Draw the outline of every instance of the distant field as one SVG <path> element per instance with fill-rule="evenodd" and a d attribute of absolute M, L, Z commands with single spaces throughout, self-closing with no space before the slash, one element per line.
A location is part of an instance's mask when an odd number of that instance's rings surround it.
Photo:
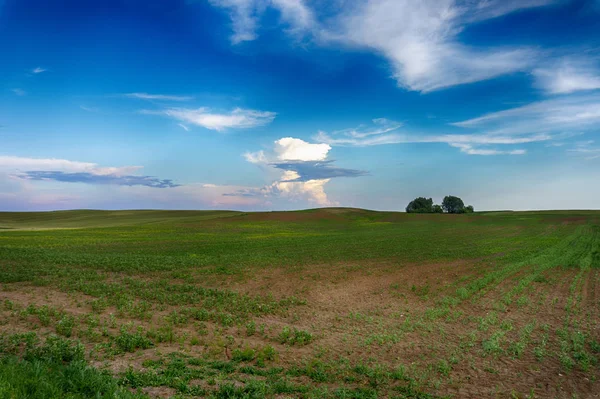
<path fill-rule="evenodd" d="M 583 398 L 600 397 L 600 211 L 492 212 L 463 215 L 422 215 L 337 208 L 291 212 L 247 213 L 223 211 L 69 211 L 38 213 L 0 213 L 0 398 L 118 397 L 303 398 Z"/>

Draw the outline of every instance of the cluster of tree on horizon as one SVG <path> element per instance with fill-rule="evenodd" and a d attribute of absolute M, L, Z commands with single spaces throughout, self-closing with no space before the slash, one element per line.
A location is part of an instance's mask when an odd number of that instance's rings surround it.
<path fill-rule="evenodd" d="M 474 209 L 472 205 L 465 206 L 463 201 L 461 198 L 454 196 L 445 196 L 441 205 L 434 204 L 432 198 L 418 197 L 409 203 L 406 208 L 406 213 L 447 213 L 452 214 L 473 213 Z"/>

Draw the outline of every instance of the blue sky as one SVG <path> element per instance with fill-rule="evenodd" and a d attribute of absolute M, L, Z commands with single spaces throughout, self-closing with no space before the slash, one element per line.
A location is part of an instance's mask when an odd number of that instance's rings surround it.
<path fill-rule="evenodd" d="M 503 209 L 600 209 L 600 1 L 594 0 L 213 0 L 0 0 L 0 210 L 46 210 L 80 208 L 118 209 L 127 208 L 279 210 L 326 206 L 348 206 L 401 211 L 412 198 L 425 195 L 438 202 L 447 194 L 458 195 L 478 210 Z"/>

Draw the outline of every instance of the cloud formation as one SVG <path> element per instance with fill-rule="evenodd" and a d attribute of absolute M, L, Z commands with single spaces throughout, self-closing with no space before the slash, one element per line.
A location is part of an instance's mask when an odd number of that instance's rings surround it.
<path fill-rule="evenodd" d="M 106 174 L 100 175 L 87 172 L 78 172 L 72 173 L 57 171 L 28 171 L 19 175 L 20 178 L 31 180 L 67 182 L 71 183 L 104 184 L 130 186 L 134 186 L 138 185 L 156 188 L 169 188 L 179 186 L 169 179 L 162 180 L 155 177 L 149 176 L 122 175 Z"/>
<path fill-rule="evenodd" d="M 319 142 L 339 146 L 355 146 L 359 147 L 392 144 L 427 143 L 443 143 L 459 149 L 463 152 L 470 155 L 522 155 L 527 152 L 523 149 L 499 150 L 494 148 L 480 147 L 492 145 L 510 145 L 530 143 L 550 140 L 552 136 L 540 134 L 515 137 L 510 135 L 478 134 L 454 134 L 432 135 L 409 133 L 400 133 L 396 131 L 402 127 L 401 123 L 385 119 L 375 119 L 373 127 L 362 126 L 358 128 L 335 131 L 330 134 L 320 130 L 314 139 Z"/>
<path fill-rule="evenodd" d="M 535 69 L 533 73 L 536 81 L 536 85 L 549 94 L 562 94 L 600 89 L 600 66 L 591 60 L 570 60 L 566 59 L 549 66 Z"/>
<path fill-rule="evenodd" d="M 566 150 L 572 154 L 582 156 L 586 160 L 592 160 L 600 158 L 600 147 L 594 145 L 594 140 L 587 140 L 589 141 L 584 141 L 576 143 L 574 147 Z"/>
<path fill-rule="evenodd" d="M 523 106 L 486 114 L 478 117 L 454 123 L 454 126 L 477 129 L 484 129 L 488 135 L 514 135 L 518 136 L 532 134 L 552 134 L 556 135 L 587 131 L 595 128 L 600 121 L 600 93 L 584 95 L 573 95 L 536 102 Z"/>
<path fill-rule="evenodd" d="M 121 175 L 130 174 L 143 168 L 142 166 L 106 167 L 101 167 L 95 163 L 74 161 L 54 158 L 33 158 L 13 156 L 0 156 L 0 171 L 19 172 L 30 170 L 60 171 L 73 173 L 80 172 L 90 173 L 98 175 L 106 175 L 110 174 L 117 175 Z"/>
<path fill-rule="evenodd" d="M 417 2 L 409 0 L 373 0 L 359 3 L 349 12 L 343 13 L 338 19 L 337 29 L 329 32 L 326 40 L 375 51 L 389 60 L 393 70 L 393 76 L 402 88 L 423 92 L 429 92 L 457 85 L 485 80 L 506 74 L 527 70 L 532 67 L 538 51 L 524 46 L 514 46 L 501 48 L 477 47 L 465 45 L 458 40 L 458 35 L 468 24 L 493 18 L 523 9 L 547 4 L 549 1 L 477 1 L 425 0 Z"/>
<path fill-rule="evenodd" d="M 306 142 L 300 139 L 290 137 L 286 137 L 275 141 L 273 150 L 278 160 L 283 161 L 317 161 L 324 160 L 331 148 L 328 144 L 314 144 Z"/>
<path fill-rule="evenodd" d="M 28 93 L 26 91 L 20 88 L 14 88 L 10 90 L 16 95 L 19 96 L 24 96 Z"/>
<path fill-rule="evenodd" d="M 243 42 L 255 40 L 258 36 L 257 31 L 260 25 L 260 20 L 265 11 L 269 8 L 276 10 L 280 16 L 280 23 L 286 25 L 289 33 L 296 35 L 306 31 L 315 25 L 314 15 L 303 0 L 208 0 L 212 5 L 227 10 L 231 19 L 233 33 L 230 38 L 231 42 L 235 45 Z"/>
<path fill-rule="evenodd" d="M 327 160 L 328 153 L 331 149 L 331 145 L 320 143 L 310 143 L 298 138 L 286 137 L 275 141 L 272 150 L 267 153 L 263 151 L 245 153 L 244 157 L 249 162 L 260 166 L 267 170 L 280 172 L 278 179 L 272 183 L 263 187 L 239 190 L 226 195 L 248 197 L 261 196 L 266 198 L 279 197 L 294 201 L 303 200 L 322 206 L 335 206 L 336 202 L 329 200 L 325 192 L 325 186 L 332 178 L 345 177 L 357 177 L 367 175 L 369 172 L 332 166 L 333 160 Z"/>
<path fill-rule="evenodd" d="M 195 98 L 191 96 L 169 95 L 161 94 L 157 94 L 141 93 L 137 92 L 135 93 L 127 93 L 123 94 L 124 97 L 137 99 L 148 100 L 153 100 L 174 101 L 189 101 Z"/>
<path fill-rule="evenodd" d="M 247 129 L 266 125 L 272 122 L 276 118 L 276 113 L 272 112 L 237 108 L 228 113 L 220 113 L 212 111 L 210 108 L 202 107 L 197 109 L 179 108 L 171 108 L 159 111 L 142 110 L 141 113 L 148 114 L 163 115 L 174 119 L 180 122 L 205 128 L 221 132 L 227 129 Z"/>
<path fill-rule="evenodd" d="M 30 71 L 34 74 L 37 74 L 42 73 L 48 70 L 41 67 L 37 67 L 33 69 Z"/>
<path fill-rule="evenodd" d="M 333 160 L 319 162 L 311 161 L 292 161 L 273 163 L 269 164 L 275 168 L 295 173 L 292 175 L 288 175 L 285 181 L 299 181 L 303 182 L 311 180 L 330 179 L 340 177 L 357 177 L 369 174 L 365 171 L 350 169 L 336 167 L 332 165 Z"/>
<path fill-rule="evenodd" d="M 282 21 L 296 34 L 311 33 L 315 43 L 323 45 L 339 45 L 372 51 L 382 55 L 389 61 L 393 71 L 393 76 L 402 88 L 423 92 L 429 92 L 457 85 L 476 82 L 511 73 L 531 70 L 538 54 L 537 50 L 524 46 L 494 47 L 495 48 L 470 46 L 460 42 L 459 35 L 469 25 L 526 9 L 553 4 L 555 0 L 420 0 L 384 0 L 348 1 L 331 9 L 334 13 L 327 13 L 327 20 L 321 22 L 305 0 L 211 0 L 211 4 L 228 10 L 233 24 L 232 43 L 236 44 L 256 39 L 261 15 L 269 8 L 279 11 Z"/>
<path fill-rule="evenodd" d="M 94 163 L 82 162 L 50 158 L 50 159 L 7 156 L 0 156 L 0 172 L 6 173 L 15 178 L 33 181 L 50 181 L 76 183 L 133 186 L 138 185 L 156 188 L 170 188 L 179 186 L 168 179 L 159 179 L 155 177 L 131 174 L 143 168 L 139 166 L 111 167 L 101 167 Z"/>

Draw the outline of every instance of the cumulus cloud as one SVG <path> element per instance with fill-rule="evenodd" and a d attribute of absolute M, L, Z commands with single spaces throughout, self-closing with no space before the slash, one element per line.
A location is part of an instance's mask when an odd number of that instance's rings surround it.
<path fill-rule="evenodd" d="M 274 142 L 274 151 L 278 160 L 284 161 L 288 160 L 295 161 L 315 161 L 324 160 L 331 148 L 328 144 L 312 144 L 300 139 L 289 137 L 285 137 Z"/>
<path fill-rule="evenodd" d="M 260 150 L 261 151 L 253 152 L 247 152 L 243 155 L 246 160 L 251 163 L 258 164 L 263 164 L 267 163 L 267 159 L 264 151 Z"/>
<path fill-rule="evenodd" d="M 281 179 L 270 184 L 259 188 L 246 188 L 222 194 L 227 197 L 256 198 L 270 199 L 271 198 L 280 198 L 290 202 L 303 201 L 320 206 L 333 206 L 339 203 L 330 200 L 325 192 L 324 187 L 331 179 L 322 179 L 303 181 L 295 181 L 296 175 L 288 172 L 283 174 Z"/>
<path fill-rule="evenodd" d="M 131 174 L 141 170 L 142 166 L 106 167 L 102 167 L 95 163 L 83 162 L 51 158 L 33 158 L 10 156 L 0 156 L 0 172 L 7 174 L 15 178 L 32 181 L 48 181 L 110 185 L 117 185 L 130 186 L 139 185 L 156 188 L 176 187 L 172 180 L 162 180 L 155 177 Z"/>
<path fill-rule="evenodd" d="M 600 67 L 594 62 L 590 60 L 570 60 L 566 59 L 551 65 L 541 68 L 534 69 L 533 74 L 536 81 L 536 85 L 545 91 L 550 94 L 562 94 L 600 89 Z"/>
<path fill-rule="evenodd" d="M 221 132 L 227 129 L 247 129 L 266 125 L 272 122 L 276 118 L 276 113 L 272 112 L 237 108 L 228 113 L 219 113 L 205 107 L 195 109 L 179 108 L 171 108 L 159 111 L 142 110 L 141 113 L 148 114 L 155 114 L 167 116 L 181 122 Z"/>
<path fill-rule="evenodd" d="M 141 93 L 137 92 L 135 93 L 126 93 L 122 95 L 125 97 L 146 100 L 152 100 L 175 101 L 189 101 L 195 99 L 191 96 L 169 95 L 161 94 L 157 94 Z"/>
<path fill-rule="evenodd" d="M 320 206 L 331 206 L 337 204 L 328 198 L 325 192 L 325 186 L 332 178 L 365 176 L 368 172 L 358 170 L 335 167 L 332 160 L 327 160 L 328 153 L 331 149 L 331 145 L 320 143 L 310 143 L 298 138 L 286 137 L 275 141 L 272 150 L 268 152 L 263 151 L 249 152 L 243 155 L 248 162 L 259 165 L 268 171 L 280 171 L 278 179 L 270 184 L 259 188 L 246 189 L 228 193 L 229 196 L 256 197 L 255 196 L 268 198 L 277 197 L 293 201 L 304 200 Z"/>

